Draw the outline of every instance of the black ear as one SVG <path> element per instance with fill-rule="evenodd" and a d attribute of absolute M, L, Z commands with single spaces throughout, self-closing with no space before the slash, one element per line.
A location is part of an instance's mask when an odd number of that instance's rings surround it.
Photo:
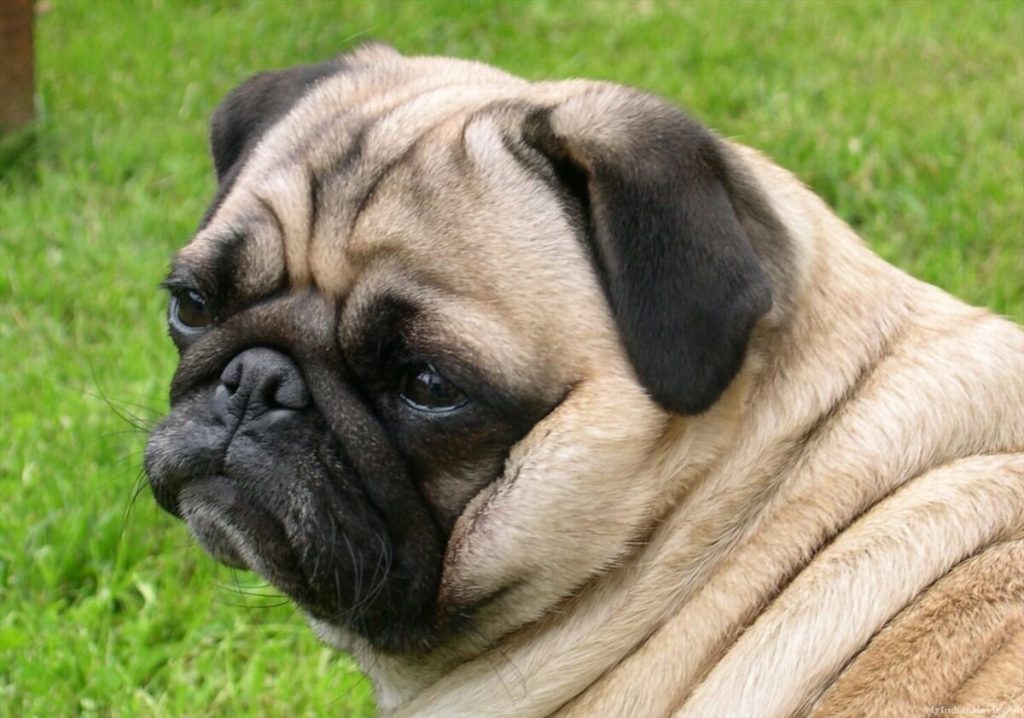
<path fill-rule="evenodd" d="M 771 287 L 735 209 L 730 162 L 720 140 L 678 110 L 649 95 L 617 87 L 603 85 L 556 106 L 537 111 L 526 120 L 525 140 L 549 158 L 557 173 L 582 204 L 589 223 L 588 240 L 626 350 L 640 381 L 663 408 L 677 413 L 696 414 L 710 408 L 740 370 L 754 323 L 772 307 Z"/>
<path fill-rule="evenodd" d="M 283 70 L 266 72 L 255 75 L 233 90 L 216 109 L 211 120 L 211 146 L 218 182 L 222 183 L 243 160 L 265 132 L 288 112 L 319 79 L 344 70 L 344 57 L 318 64 L 300 66 Z"/>
<path fill-rule="evenodd" d="M 248 79 L 230 93 L 216 109 L 211 120 L 211 148 L 218 180 L 222 184 L 244 161 L 247 154 L 267 130 L 286 115 L 299 100 L 321 79 L 364 64 L 400 56 L 394 48 L 376 41 L 367 41 L 347 53 L 325 62 L 260 73 Z"/>

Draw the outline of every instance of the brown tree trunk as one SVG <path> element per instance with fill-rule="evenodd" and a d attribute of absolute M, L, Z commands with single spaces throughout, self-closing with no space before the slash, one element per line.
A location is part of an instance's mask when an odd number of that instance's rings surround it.
<path fill-rule="evenodd" d="M 0 0 L 0 134 L 14 130 L 30 121 L 34 114 L 34 61 L 33 38 L 33 13 L 32 0 Z"/>

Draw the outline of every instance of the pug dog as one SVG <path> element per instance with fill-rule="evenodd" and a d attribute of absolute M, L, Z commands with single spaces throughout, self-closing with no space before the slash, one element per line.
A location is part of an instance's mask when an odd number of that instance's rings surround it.
<path fill-rule="evenodd" d="M 255 571 L 294 600 L 323 642 L 354 654 L 372 680 L 382 714 L 398 716 L 902 716 L 975 707 L 1019 712 L 1024 684 L 1024 334 L 1016 325 L 911 278 L 878 258 L 808 188 L 758 153 L 721 138 L 664 101 L 634 89 L 593 81 L 528 82 L 477 62 L 408 56 L 371 44 L 325 63 L 256 75 L 233 91 L 213 114 L 211 142 L 219 189 L 197 232 L 175 258 L 167 279 L 169 332 L 180 353 L 169 414 L 148 439 L 145 464 L 155 497 L 219 562 Z"/>

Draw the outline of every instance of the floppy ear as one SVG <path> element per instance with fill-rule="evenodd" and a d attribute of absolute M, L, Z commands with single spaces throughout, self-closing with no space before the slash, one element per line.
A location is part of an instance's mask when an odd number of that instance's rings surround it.
<path fill-rule="evenodd" d="M 772 307 L 771 286 L 733 204 L 746 204 L 747 198 L 736 198 L 729 162 L 721 142 L 711 133 L 673 107 L 649 95 L 615 86 L 600 86 L 552 107 L 534 112 L 525 122 L 525 141 L 547 156 L 562 182 L 577 197 L 587 218 L 589 245 L 626 350 L 640 381 L 664 409 L 683 414 L 697 414 L 710 408 L 740 370 L 753 326 Z"/>
<path fill-rule="evenodd" d="M 317 81 L 326 76 L 342 71 L 344 67 L 344 58 L 337 58 L 328 62 L 260 73 L 250 78 L 231 92 L 216 109 L 211 120 L 210 141 L 218 182 L 222 183 L 242 161 L 264 133 L 287 113 Z"/>
<path fill-rule="evenodd" d="M 223 184 L 230 174 L 239 167 L 263 134 L 290 111 L 293 106 L 322 78 L 342 72 L 351 67 L 386 58 L 400 57 L 398 52 L 390 46 L 376 41 L 366 41 L 356 48 L 329 61 L 274 71 L 263 72 L 253 76 L 231 91 L 214 112 L 211 121 L 210 141 L 218 182 Z"/>

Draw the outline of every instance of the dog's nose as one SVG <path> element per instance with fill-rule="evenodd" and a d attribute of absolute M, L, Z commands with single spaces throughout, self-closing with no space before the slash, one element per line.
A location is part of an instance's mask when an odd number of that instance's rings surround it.
<path fill-rule="evenodd" d="M 281 352 L 266 348 L 252 348 L 242 352 L 231 360 L 221 374 L 215 397 L 216 407 L 231 417 L 253 419 L 274 410 L 302 410 L 310 405 L 310 395 L 301 371 L 293 360 Z"/>

